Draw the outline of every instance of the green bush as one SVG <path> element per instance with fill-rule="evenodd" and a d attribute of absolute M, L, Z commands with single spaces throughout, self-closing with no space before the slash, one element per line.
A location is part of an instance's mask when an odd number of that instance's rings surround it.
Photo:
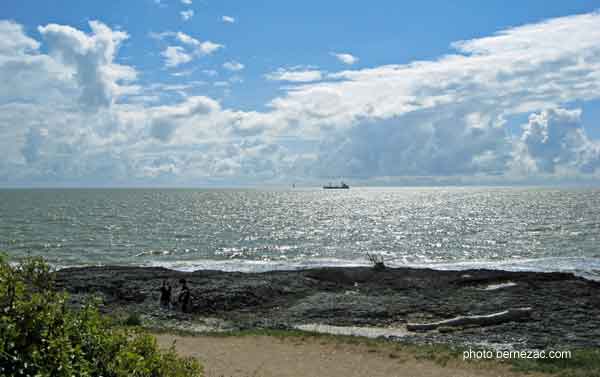
<path fill-rule="evenodd" d="M 55 291 L 53 274 L 48 265 L 40 258 L 31 258 L 13 266 L 0 256 L 0 376 L 44 376 L 137 377 L 189 377 L 202 375 L 201 368 L 196 360 L 189 358 L 183 359 L 178 357 L 173 346 L 167 351 L 160 351 L 155 338 L 137 329 L 127 329 L 116 326 L 112 320 L 100 314 L 95 303 L 90 303 L 77 310 L 67 307 L 67 294 Z"/>
<path fill-rule="evenodd" d="M 133 312 L 135 313 L 131 313 L 125 318 L 124 323 L 124 325 L 129 326 L 141 326 L 142 324 L 142 320 L 140 315 L 141 314 Z"/>

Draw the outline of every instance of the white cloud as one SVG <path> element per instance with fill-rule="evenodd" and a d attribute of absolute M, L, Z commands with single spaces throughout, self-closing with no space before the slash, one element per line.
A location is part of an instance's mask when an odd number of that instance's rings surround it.
<path fill-rule="evenodd" d="M 200 45 L 200 41 L 186 34 L 181 32 L 176 32 L 178 33 L 175 33 L 176 38 L 181 42 L 185 44 L 193 46 L 197 46 Z"/>
<path fill-rule="evenodd" d="M 568 17 L 508 30 L 491 37 L 455 43 L 461 54 L 445 56 L 437 60 L 345 71 L 327 75 L 332 81 L 301 85 L 289 89 L 286 95 L 271 101 L 273 113 L 279 113 L 288 120 L 285 132 L 293 132 L 302 124 L 302 134 L 326 140 L 319 154 L 318 170 L 323 174 L 358 176 L 364 174 L 376 176 L 397 175 L 510 174 L 514 140 L 508 136 L 505 126 L 507 116 L 532 112 L 578 100 L 587 100 L 600 97 L 600 48 L 595 42 L 600 36 L 600 14 Z M 588 147 L 585 156 L 593 156 Z"/>
<path fill-rule="evenodd" d="M 187 5 L 192 5 L 192 0 L 181 0 L 181 3 Z"/>
<path fill-rule="evenodd" d="M 503 34 L 504 48 L 496 48 L 493 53 L 449 55 L 433 61 L 425 61 L 402 65 L 391 65 L 359 70 L 350 70 L 328 75 L 333 81 L 299 86 L 271 102 L 274 109 L 299 114 L 308 109 L 319 110 L 312 115 L 317 119 L 327 118 L 337 124 L 346 124 L 356 118 L 391 118 L 419 110 L 438 109 L 452 112 L 456 106 L 471 107 L 473 112 L 483 109 L 501 114 L 521 113 L 533 111 L 571 100 L 597 98 L 600 93 L 600 59 L 596 59 L 595 51 L 599 49 L 594 42 L 600 35 L 600 28 L 593 23 L 587 22 L 587 18 L 600 19 L 600 15 L 595 14 L 571 17 L 548 22 L 536 27 L 544 29 L 545 41 L 554 40 L 554 46 L 536 45 L 528 34 L 523 35 L 512 31 Z M 516 46 L 525 44 L 525 50 L 517 57 Z M 573 42 L 571 33 L 586 35 Z M 462 42 L 462 46 L 482 44 L 476 41 Z M 509 40 L 505 35 L 513 35 Z"/>
<path fill-rule="evenodd" d="M 48 130 L 44 128 L 32 127 L 27 132 L 25 136 L 25 141 L 21 151 L 27 163 L 34 163 L 38 161 L 42 156 L 41 155 L 42 147 L 48 134 Z"/>
<path fill-rule="evenodd" d="M 184 70 L 177 72 L 175 72 L 171 73 L 171 76 L 178 77 L 183 77 L 192 75 L 195 71 L 195 69 L 186 69 L 188 70 Z"/>
<path fill-rule="evenodd" d="M 181 32 L 177 32 L 176 37 L 179 41 L 189 46 L 193 46 L 198 54 L 203 55 L 209 55 L 224 47 L 223 45 L 209 41 L 204 41 L 202 42 L 186 34 Z"/>
<path fill-rule="evenodd" d="M 228 81 L 233 84 L 239 83 L 243 83 L 244 81 L 242 77 L 237 75 L 234 75 L 230 77 Z"/>
<path fill-rule="evenodd" d="M 237 20 L 233 17 L 229 16 L 222 16 L 222 22 L 227 23 L 235 23 L 236 21 Z"/>
<path fill-rule="evenodd" d="M 331 55 L 335 57 L 341 62 L 344 64 L 349 65 L 355 64 L 359 59 L 356 57 L 348 53 L 331 53 Z"/>
<path fill-rule="evenodd" d="M 171 141 L 178 128 L 191 118 L 196 118 L 199 116 L 206 116 L 215 111 L 220 110 L 220 105 L 215 101 L 207 97 L 189 97 L 185 102 L 172 106 L 160 106 L 152 109 L 150 132 L 150 136 L 161 141 L 166 142 Z"/>
<path fill-rule="evenodd" d="M 183 21 L 187 21 L 191 19 L 194 15 L 194 10 L 190 9 L 183 11 L 180 12 L 180 15 Z"/>
<path fill-rule="evenodd" d="M 245 66 L 241 63 L 235 61 L 231 61 L 229 62 L 225 62 L 223 65 L 224 68 L 231 71 L 238 71 L 243 70 Z"/>
<path fill-rule="evenodd" d="M 278 70 L 269 73 L 265 75 L 265 78 L 272 81 L 304 82 L 309 82 L 320 81 L 323 77 L 322 71 L 316 70 L 305 70 L 289 69 L 279 68 Z"/>
<path fill-rule="evenodd" d="M 168 46 L 161 54 L 165 59 L 165 63 L 166 67 L 176 67 L 182 64 L 188 63 L 193 59 L 191 55 L 185 52 L 185 49 L 179 46 Z"/>
<path fill-rule="evenodd" d="M 131 87 L 122 86 L 118 83 L 133 81 L 136 77 L 136 71 L 130 67 L 114 63 L 113 61 L 122 42 L 128 38 L 128 34 L 121 31 L 114 31 L 107 26 L 97 21 L 90 21 L 89 25 L 92 31 L 90 35 L 68 26 L 52 24 L 37 28 L 48 44 L 50 54 L 65 65 L 74 69 L 78 73 L 74 76 L 81 89 L 81 101 L 91 109 L 110 105 L 118 95 L 136 89 Z"/>
<path fill-rule="evenodd" d="M 175 67 L 181 64 L 189 62 L 196 57 L 198 57 L 212 54 L 225 47 L 223 45 L 209 41 L 201 41 L 189 35 L 182 32 L 176 32 L 166 31 L 168 32 L 156 33 L 150 33 L 150 37 L 159 40 L 169 39 L 176 42 L 183 44 L 184 47 L 180 46 L 169 46 L 160 54 L 167 59 L 165 63 L 167 67 Z"/>
<path fill-rule="evenodd" d="M 22 26 L 12 21 L 0 20 L 0 35 L 3 35 L 0 39 L 0 54 L 5 54 L 5 53 L 22 55 L 28 52 L 34 51 L 38 49 L 40 45 L 37 41 L 25 35 Z"/>
<path fill-rule="evenodd" d="M 204 54 L 211 54 L 216 51 L 224 47 L 225 46 L 209 41 L 205 41 L 200 44 L 200 46 L 198 46 L 199 50 L 200 51 Z"/>
<path fill-rule="evenodd" d="M 118 156 L 109 156 L 106 151 L 118 151 L 120 143 L 125 140 L 120 115 L 115 109 L 121 107 L 118 101 L 128 95 L 136 94 L 141 88 L 131 84 L 136 78 L 135 68 L 114 63 L 121 43 L 128 37 L 125 32 L 113 30 L 99 22 L 93 21 L 88 24 L 92 32 L 88 33 L 63 25 L 54 24 L 38 27 L 49 54 L 35 50 L 39 45 L 38 41 L 34 43 L 21 31 L 13 35 L 1 34 L 0 41 L 7 35 L 12 39 L 12 47 L 0 50 L 0 81 L 9 85 L 10 89 L 0 91 L 0 144 L 6 159 L 2 164 L 7 170 L 1 171 L 0 176 L 6 176 L 9 181 L 25 180 L 52 183 L 68 180 L 79 182 L 86 177 L 102 176 L 114 179 L 122 172 L 126 161 L 119 162 Z"/>
<path fill-rule="evenodd" d="M 557 109 L 545 110 L 539 113 L 530 114 L 528 123 L 523 126 L 523 132 L 515 146 L 515 157 L 511 165 L 520 174 L 570 172 L 577 171 L 585 173 L 592 173 L 600 168 L 600 142 L 590 140 L 582 126 L 580 118 L 581 111 L 577 109 L 573 110 Z"/>
<path fill-rule="evenodd" d="M 204 82 L 198 81 L 188 81 L 184 84 L 174 84 L 154 83 L 147 88 L 151 91 L 179 91 L 179 92 L 188 90 L 204 84 Z"/>
<path fill-rule="evenodd" d="M 0 183 L 73 183 L 192 182 L 217 180 L 260 181 L 289 176 L 337 176 L 369 178 L 378 176 L 497 177 L 567 176 L 574 174 L 599 177 L 600 143 L 584 132 L 579 110 L 565 110 L 574 103 L 600 99 L 600 13 L 561 18 L 510 29 L 489 37 L 454 43 L 455 53 L 433 60 L 321 74 L 321 81 L 305 81 L 310 67 L 273 71 L 273 77 L 293 83 L 263 111 L 240 111 L 223 107 L 211 98 L 191 95 L 191 84 L 158 83 L 135 86 L 136 72 L 132 67 L 115 63 L 119 49 L 128 34 L 99 23 L 90 23 L 90 32 L 63 25 L 49 25 L 39 28 L 43 38 L 38 42 L 14 22 L 0 21 L 0 81 L 6 85 L 0 86 Z M 172 64 L 207 53 L 199 40 L 186 34 L 170 32 L 154 35 L 175 49 L 165 59 Z M 516 114 L 532 114 L 521 132 L 513 135 L 508 126 Z M 232 86 L 230 81 L 223 81 L 220 85 Z"/>
<path fill-rule="evenodd" d="M 218 72 L 215 70 L 211 69 L 207 69 L 202 71 L 204 74 L 210 77 L 213 77 L 218 75 Z"/>

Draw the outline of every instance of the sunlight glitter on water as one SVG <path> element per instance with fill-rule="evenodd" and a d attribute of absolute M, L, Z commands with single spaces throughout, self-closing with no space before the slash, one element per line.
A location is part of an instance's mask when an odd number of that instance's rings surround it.
<path fill-rule="evenodd" d="M 6 250 L 11 256 L 42 255 L 55 265 L 123 264 L 128 265 L 158 265 L 189 269 L 214 265 L 220 268 L 245 270 L 284 269 L 323 265 L 367 265 L 366 252 L 382 255 L 390 266 L 421 266 L 439 268 L 501 268 L 519 270 L 569 271 L 594 278 L 600 270 L 600 189 L 469 188 L 354 188 L 340 192 L 319 189 L 291 190 L 100 189 L 90 190 L 0 190 L 0 250 Z"/>

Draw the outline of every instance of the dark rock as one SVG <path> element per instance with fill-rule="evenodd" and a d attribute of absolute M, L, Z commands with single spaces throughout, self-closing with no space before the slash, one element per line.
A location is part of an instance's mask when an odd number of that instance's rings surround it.
<path fill-rule="evenodd" d="M 240 329 L 257 327 L 288 328 L 297 324 L 320 323 L 333 325 L 384 326 L 396 325 L 400 323 L 437 321 L 463 315 L 489 314 L 512 308 L 533 307 L 532 318 L 525 322 L 511 322 L 484 328 L 470 328 L 411 335 L 406 340 L 418 342 L 483 343 L 512 344 L 516 347 L 561 347 L 600 346 L 600 283 L 562 273 L 513 272 L 490 270 L 440 271 L 428 269 L 388 268 L 378 271 L 371 268 L 322 268 L 298 271 L 277 271 L 262 273 L 249 273 L 209 271 L 181 272 L 160 268 L 122 267 L 66 268 L 57 272 L 57 286 L 71 293 L 74 302 L 83 302 L 86 295 L 100 295 L 105 303 L 103 310 L 148 313 L 154 313 L 170 320 L 173 314 L 158 310 L 159 288 L 165 278 L 171 282 L 176 297 L 179 278 L 185 278 L 191 290 L 192 314 L 176 313 L 175 317 L 188 322 L 197 316 L 216 318 Z M 484 291 L 489 284 L 513 282 L 516 286 Z"/>

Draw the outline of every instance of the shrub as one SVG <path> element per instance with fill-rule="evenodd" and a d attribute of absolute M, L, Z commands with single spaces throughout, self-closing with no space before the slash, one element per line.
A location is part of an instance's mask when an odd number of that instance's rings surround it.
<path fill-rule="evenodd" d="M 160 350 L 154 337 L 138 329 L 127 329 L 116 326 L 112 320 L 99 314 L 96 303 L 91 302 L 77 310 L 67 307 L 67 294 L 55 291 L 53 274 L 48 265 L 40 258 L 30 258 L 14 266 L 0 256 L 0 376 L 58 376 L 123 377 L 127 376 L 146 377 L 189 377 L 201 375 L 201 368 L 196 360 L 189 358 L 183 359 L 178 357 L 173 346 L 167 351 Z"/>
<path fill-rule="evenodd" d="M 135 313 L 131 313 L 125 318 L 124 323 L 127 326 L 140 326 L 142 325 L 142 321 L 141 317 L 139 313 L 133 312 Z"/>

